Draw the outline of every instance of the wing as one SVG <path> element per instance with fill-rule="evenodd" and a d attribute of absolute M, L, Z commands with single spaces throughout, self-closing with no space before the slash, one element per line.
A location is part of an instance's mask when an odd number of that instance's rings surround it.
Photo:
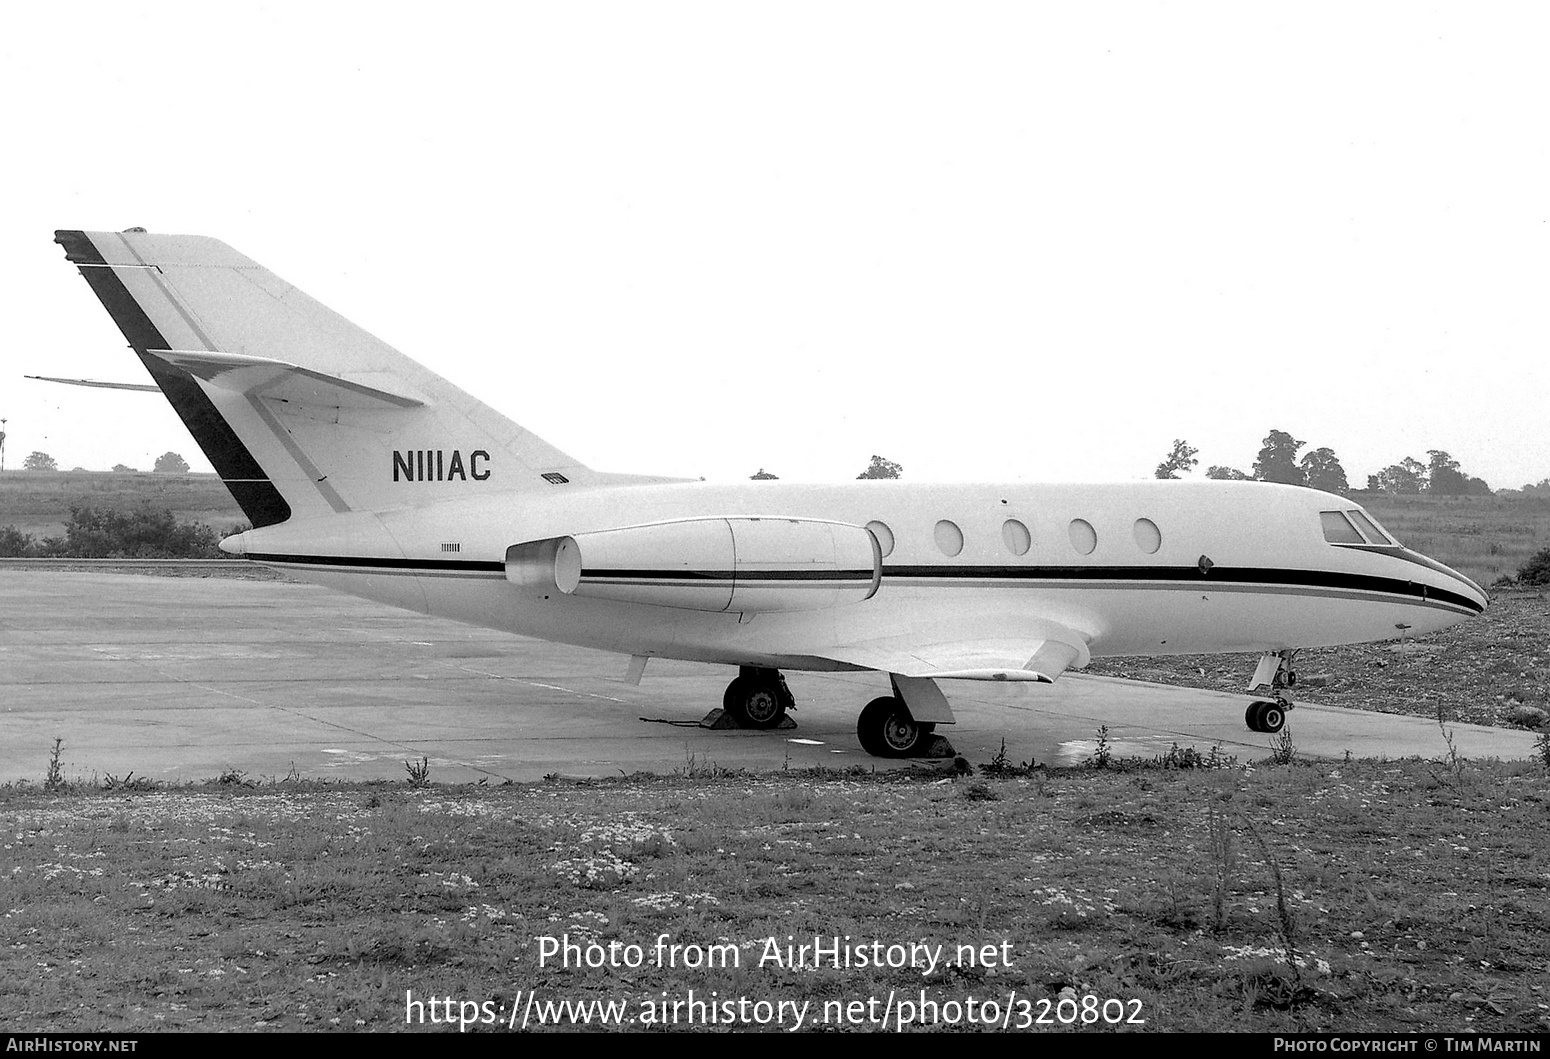
<path fill-rule="evenodd" d="M 914 678 L 1052 682 L 1067 669 L 1084 667 L 1090 659 L 1086 636 L 1053 622 L 1041 622 L 1015 636 L 979 637 L 945 640 L 927 636 L 896 636 L 844 645 L 818 652 L 822 657 L 856 666 Z"/>

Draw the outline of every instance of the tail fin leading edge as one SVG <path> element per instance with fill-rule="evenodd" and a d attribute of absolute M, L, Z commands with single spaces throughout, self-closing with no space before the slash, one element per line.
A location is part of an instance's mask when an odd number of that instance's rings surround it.
<path fill-rule="evenodd" d="M 304 517 L 351 511 L 375 511 L 461 496 L 600 483 L 615 476 L 597 474 L 216 240 L 195 236 L 57 231 L 55 235 L 256 528 Z"/>

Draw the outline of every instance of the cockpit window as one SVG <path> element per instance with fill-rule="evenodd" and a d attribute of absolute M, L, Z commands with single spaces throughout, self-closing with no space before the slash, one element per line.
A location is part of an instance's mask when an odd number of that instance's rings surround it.
<path fill-rule="evenodd" d="M 1346 513 L 1367 536 L 1372 543 L 1380 545 L 1391 545 L 1395 543 L 1370 517 L 1360 510 L 1352 510 Z"/>
<path fill-rule="evenodd" d="M 1341 511 L 1322 511 L 1320 514 L 1325 540 L 1330 543 L 1339 544 L 1362 544 L 1367 543 Z"/>

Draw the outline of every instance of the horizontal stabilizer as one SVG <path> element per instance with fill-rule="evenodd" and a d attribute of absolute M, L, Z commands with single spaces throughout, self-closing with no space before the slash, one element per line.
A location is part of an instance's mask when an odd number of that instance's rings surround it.
<path fill-rule="evenodd" d="M 150 392 L 161 392 L 159 387 L 153 384 L 123 383 L 89 380 L 26 375 L 25 378 L 41 381 L 46 381 L 70 385 L 88 387 Z"/>
<path fill-rule="evenodd" d="M 147 354 L 186 371 L 211 385 L 236 392 L 304 405 L 355 408 L 413 408 L 423 406 L 426 401 L 395 379 L 387 389 L 389 378 L 383 373 L 367 373 L 371 382 L 328 374 L 271 358 L 207 351 L 148 349 Z"/>

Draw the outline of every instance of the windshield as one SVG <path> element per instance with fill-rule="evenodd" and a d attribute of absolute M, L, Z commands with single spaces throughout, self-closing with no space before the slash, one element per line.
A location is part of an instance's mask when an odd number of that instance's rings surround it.
<path fill-rule="evenodd" d="M 1350 509 L 1343 511 L 1332 510 L 1319 512 L 1324 539 L 1329 543 L 1344 545 L 1374 545 L 1382 547 L 1395 547 L 1398 543 L 1368 515 L 1360 509 Z"/>

